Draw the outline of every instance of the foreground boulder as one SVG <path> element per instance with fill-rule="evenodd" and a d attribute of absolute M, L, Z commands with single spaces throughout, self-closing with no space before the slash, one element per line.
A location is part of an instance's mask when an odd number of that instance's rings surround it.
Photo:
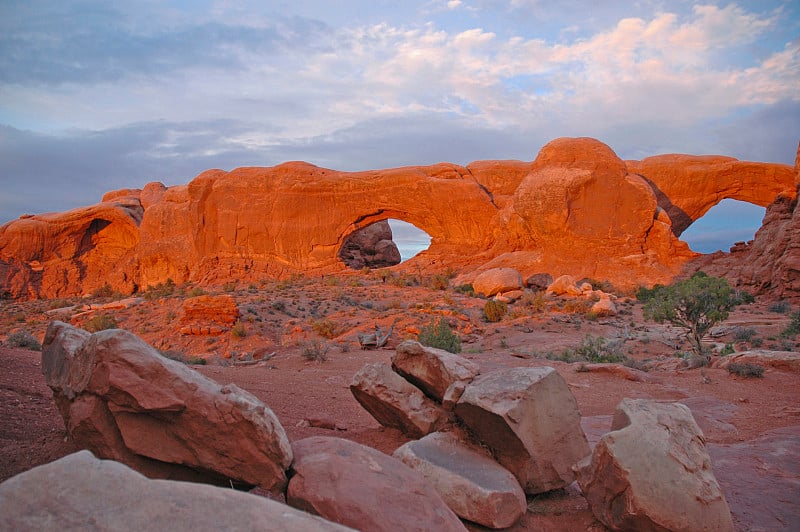
<path fill-rule="evenodd" d="M 409 442 L 396 450 L 394 456 L 413 469 L 419 472 L 428 480 L 451 509 L 460 517 L 490 528 L 499 529 L 510 527 L 518 521 L 527 509 L 525 494 L 514 476 L 486 454 L 468 446 L 451 433 L 436 432 L 416 441 Z"/>
<path fill-rule="evenodd" d="M 449 404 L 453 404 L 457 401 L 467 384 L 478 374 L 480 369 L 478 365 L 460 356 L 444 350 L 425 346 L 415 341 L 405 341 L 398 346 L 392 358 L 392 368 L 398 373 L 420 389 L 427 395 L 439 402 L 443 402 L 446 395 Z"/>
<path fill-rule="evenodd" d="M 526 493 L 534 494 L 564 487 L 575 479 L 571 467 L 590 453 L 588 443 L 580 425 L 580 416 L 576 401 L 562 377 L 551 367 L 504 369 L 478 376 L 466 389 L 455 407 L 455 413 L 469 427 L 479 440 L 490 447 L 496 459 L 516 476 Z"/>
<path fill-rule="evenodd" d="M 180 363 L 167 359 L 133 334 L 122 330 L 107 330 L 92 334 L 57 321 L 49 325 L 43 344 L 43 372 L 69 433 L 77 445 L 90 450 L 98 456 L 120 461 L 149 476 L 228 483 L 234 481 L 248 485 L 256 485 L 273 492 L 281 492 L 286 486 L 285 471 L 292 462 L 292 451 L 283 428 L 272 411 L 254 396 L 234 385 L 222 386 Z"/>
<path fill-rule="evenodd" d="M 428 530 L 447 531 L 465 531 L 464 526 L 424 477 L 396 459 L 371 448 L 344 439 L 325 437 L 311 437 L 294 443 L 294 461 L 286 501 L 295 508 L 314 513 L 332 521 L 366 531 Z"/>
<path fill-rule="evenodd" d="M 355 398 L 381 425 L 397 429 L 412 438 L 418 438 L 437 430 L 447 422 L 447 414 L 440 406 L 424 395 L 422 391 L 411 384 L 396 373 L 385 363 L 374 363 L 366 365 L 354 375 L 350 388 Z"/>
<path fill-rule="evenodd" d="M 193 483 L 148 479 L 119 462 L 99 460 L 87 451 L 81 451 L 56 461 L 22 473 L 0 484 L 0 530 L 37 530 L 41 531 L 86 530 L 163 530 L 195 532 L 202 530 L 261 530 L 295 532 L 344 531 L 349 529 L 269 499 L 234 490 Z"/>
<path fill-rule="evenodd" d="M 702 433 L 687 406 L 677 403 L 664 404 L 642 399 L 624 399 L 616 409 L 611 431 L 603 436 L 595 448 L 593 454 L 576 467 L 578 481 L 595 516 L 612 530 L 732 531 L 733 525 L 729 507 L 714 476 Z"/>

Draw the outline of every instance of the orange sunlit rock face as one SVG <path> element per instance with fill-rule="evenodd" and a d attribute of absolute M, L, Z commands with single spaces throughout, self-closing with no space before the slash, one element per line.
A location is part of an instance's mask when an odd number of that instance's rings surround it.
<path fill-rule="evenodd" d="M 431 235 L 430 249 L 398 267 L 432 272 L 453 269 L 467 282 L 486 269 L 513 266 L 524 278 L 537 273 L 604 279 L 620 286 L 669 282 L 695 254 L 675 236 L 726 196 L 767 206 L 779 194 L 795 194 L 795 169 L 786 165 L 744 162 L 725 157 L 663 156 L 624 162 L 607 145 L 590 138 L 561 138 L 546 144 L 532 163 L 517 161 L 477 161 L 464 167 L 449 163 L 360 172 L 341 172 L 293 161 L 273 167 L 205 171 L 186 185 L 169 187 L 153 182 L 140 189 L 108 192 L 99 204 L 62 213 L 25 217 L 0 227 L 0 291 L 7 297 L 54 297 L 87 293 L 105 285 L 127 294 L 171 279 L 177 283 L 221 284 L 235 279 L 250 282 L 296 274 L 322 274 L 346 270 L 339 251 L 350 234 L 375 222 L 395 217 L 413 224 Z"/>

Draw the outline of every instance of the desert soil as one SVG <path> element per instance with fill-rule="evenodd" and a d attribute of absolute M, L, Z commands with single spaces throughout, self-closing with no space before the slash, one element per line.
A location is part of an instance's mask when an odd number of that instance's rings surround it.
<path fill-rule="evenodd" d="M 587 437 L 592 445 L 609 429 L 614 409 L 624 397 L 685 402 L 703 430 L 716 475 L 725 493 L 739 530 L 800 530 L 800 374 L 767 368 L 763 378 L 738 378 L 721 369 L 682 369 L 675 353 L 688 349 L 677 329 L 644 321 L 636 299 L 620 297 L 618 316 L 596 318 L 574 301 L 552 298 L 535 300 L 532 295 L 510 307 L 510 312 L 499 323 L 487 323 L 483 317 L 484 300 L 448 289 L 439 291 L 422 275 L 387 275 L 374 272 L 220 288 L 217 292 L 232 294 L 240 309 L 245 335 L 194 336 L 180 334 L 182 301 L 191 293 L 191 287 L 179 287 L 170 294 L 153 292 L 126 308 L 85 311 L 83 305 L 110 303 L 119 297 L 56 301 L 0 302 L 0 339 L 22 329 L 42 340 L 47 324 L 55 318 L 81 326 L 100 313 L 113 316 L 120 328 L 128 329 L 171 356 L 200 357 L 208 363 L 191 367 L 220 383 L 234 383 L 258 397 L 275 412 L 292 441 L 318 434 L 350 439 L 388 453 L 409 440 L 396 430 L 382 428 L 354 399 L 348 388 L 352 375 L 368 362 L 389 362 L 397 342 L 412 338 L 434 318 L 445 318 L 462 339 L 462 355 L 480 365 L 483 371 L 512 366 L 552 366 L 563 376 L 577 399 Z M 75 451 L 41 374 L 41 353 L 29 349 L 0 347 L 0 481 Z M 761 301 L 737 308 L 710 340 L 743 350 L 756 346 L 763 349 L 798 350 L 798 343 L 778 336 L 788 322 L 788 313 L 772 311 L 771 301 Z M 528 513 L 512 530 L 604 530 L 594 519 L 575 483 L 567 489 L 529 498 Z M 614 374 L 582 372 L 579 363 L 568 364 L 545 357 L 579 345 L 588 335 L 615 343 L 633 360 L 655 364 L 641 383 Z M 371 331 L 376 323 L 385 328 L 396 323 L 388 345 L 379 350 L 360 350 L 356 334 Z M 313 349 L 324 351 L 324 360 L 307 360 Z"/>

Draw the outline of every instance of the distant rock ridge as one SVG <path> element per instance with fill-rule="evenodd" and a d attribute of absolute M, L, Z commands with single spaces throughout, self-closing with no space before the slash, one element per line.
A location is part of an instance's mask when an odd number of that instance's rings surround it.
<path fill-rule="evenodd" d="M 0 297 L 17 298 L 57 297 L 86 294 L 107 284 L 122 293 L 134 293 L 172 278 L 175 283 L 220 284 L 234 280 L 250 282 L 299 274 L 319 275 L 347 270 L 342 251 L 356 231 L 393 217 L 413 224 L 432 236 L 429 249 L 397 267 L 429 272 L 452 269 L 468 282 L 484 270 L 497 267 L 515 267 L 525 278 L 536 273 L 605 279 L 621 287 L 670 282 L 696 254 L 676 236 L 723 198 L 736 198 L 767 207 L 779 196 L 793 202 L 796 197 L 797 169 L 787 165 L 739 161 L 721 156 L 666 155 L 624 162 L 606 144 L 591 138 L 559 138 L 545 145 L 532 163 L 517 161 L 475 161 L 465 167 L 448 163 L 359 172 L 340 172 L 301 162 L 290 162 L 267 168 L 239 168 L 231 171 L 207 170 L 185 185 L 167 187 L 159 183 L 107 193 L 97 205 L 64 212 L 21 217 L 0 227 Z M 377 241 L 393 256 L 384 237 Z"/>

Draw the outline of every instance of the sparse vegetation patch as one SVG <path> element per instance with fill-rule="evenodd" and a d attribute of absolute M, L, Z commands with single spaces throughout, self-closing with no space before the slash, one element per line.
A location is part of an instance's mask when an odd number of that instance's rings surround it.
<path fill-rule="evenodd" d="M 418 340 L 422 345 L 442 349 L 452 353 L 457 353 L 461 352 L 461 340 L 459 336 L 453 332 L 444 317 L 437 320 L 433 320 L 422 328 L 418 336 Z"/>
<path fill-rule="evenodd" d="M 113 315 L 107 314 L 100 314 L 93 317 L 86 322 L 83 327 L 86 330 L 93 333 L 104 330 L 117 328 L 118 324 L 116 319 Z"/>
<path fill-rule="evenodd" d="M 35 351 L 41 351 L 42 347 L 38 340 L 26 331 L 21 330 L 10 334 L 6 340 L 6 346 L 14 348 L 23 348 Z"/>
<path fill-rule="evenodd" d="M 327 360 L 327 353 L 329 349 L 329 345 L 325 342 L 317 339 L 313 339 L 301 345 L 301 354 L 305 360 L 317 362 L 322 362 Z"/>
<path fill-rule="evenodd" d="M 732 363 L 726 368 L 730 373 L 742 377 L 749 377 L 759 378 L 763 377 L 764 367 L 756 364 L 748 363 Z"/>
<path fill-rule="evenodd" d="M 488 300 L 485 304 L 483 309 L 485 318 L 488 322 L 495 323 L 501 321 L 507 312 L 508 308 L 507 304 L 504 302 L 493 300 Z"/>
<path fill-rule="evenodd" d="M 543 354 L 544 358 L 570 363 L 577 362 L 602 363 L 625 363 L 628 359 L 621 351 L 621 341 L 609 341 L 603 337 L 594 337 L 588 334 L 577 347 L 565 349 L 558 353 L 548 352 Z"/>

